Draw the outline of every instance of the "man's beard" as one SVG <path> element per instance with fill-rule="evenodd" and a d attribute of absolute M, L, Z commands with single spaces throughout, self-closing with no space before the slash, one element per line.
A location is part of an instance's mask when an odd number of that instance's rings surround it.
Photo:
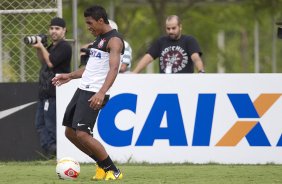
<path fill-rule="evenodd" d="M 175 40 L 177 40 L 179 36 L 180 35 L 170 34 L 169 35 L 170 39 Z"/>

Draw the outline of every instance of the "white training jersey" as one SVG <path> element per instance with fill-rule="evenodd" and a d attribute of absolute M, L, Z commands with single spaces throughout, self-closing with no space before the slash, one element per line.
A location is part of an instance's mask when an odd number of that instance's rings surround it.
<path fill-rule="evenodd" d="M 95 92 L 98 92 L 102 86 L 109 70 L 109 53 L 93 48 L 91 48 L 89 58 L 85 68 L 85 70 L 82 76 L 79 88 L 83 90 Z"/>
<path fill-rule="evenodd" d="M 120 37 L 116 30 L 113 30 L 103 35 L 97 37 L 97 38 L 91 46 L 89 54 L 89 58 L 86 65 L 84 73 L 82 75 L 82 79 L 81 77 L 79 88 L 83 90 L 95 92 L 97 92 L 100 90 L 104 83 L 108 73 L 110 69 L 109 58 L 110 60 L 110 54 L 107 48 L 108 41 L 113 37 Z M 105 93 L 108 95 L 110 91 L 109 90 Z M 122 58 L 122 54 L 120 58 L 121 60 Z"/>

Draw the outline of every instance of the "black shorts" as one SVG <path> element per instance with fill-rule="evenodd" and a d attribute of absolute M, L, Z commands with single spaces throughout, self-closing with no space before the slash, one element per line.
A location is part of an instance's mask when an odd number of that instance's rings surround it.
<path fill-rule="evenodd" d="M 95 93 L 96 92 L 84 91 L 86 90 L 77 89 L 74 95 L 68 105 L 65 112 L 63 120 L 63 125 L 71 128 L 87 132 L 91 135 L 93 135 L 93 128 L 95 124 L 97 117 L 99 113 L 100 109 L 96 110 L 90 107 L 90 102 L 88 101 Z M 107 103 L 109 99 L 109 95 L 106 95 L 103 102 L 102 107 L 104 107 L 106 103 Z"/>

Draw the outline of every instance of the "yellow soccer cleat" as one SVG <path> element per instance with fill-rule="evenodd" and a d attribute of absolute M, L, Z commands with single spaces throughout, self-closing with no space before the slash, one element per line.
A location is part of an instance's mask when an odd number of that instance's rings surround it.
<path fill-rule="evenodd" d="M 114 171 L 110 170 L 111 171 L 107 171 L 106 174 L 105 180 L 119 180 L 123 178 L 123 175 L 121 171 L 115 173 Z"/>
<path fill-rule="evenodd" d="M 96 172 L 92 179 L 93 180 L 104 180 L 106 176 L 106 174 L 104 170 L 100 167 L 97 165 Z"/>

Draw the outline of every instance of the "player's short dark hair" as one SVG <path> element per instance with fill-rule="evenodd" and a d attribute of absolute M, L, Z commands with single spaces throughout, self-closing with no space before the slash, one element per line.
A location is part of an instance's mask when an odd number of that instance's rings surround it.
<path fill-rule="evenodd" d="M 91 17 L 95 20 L 98 21 L 101 17 L 107 25 L 108 23 L 109 25 L 108 17 L 106 11 L 103 7 L 98 5 L 93 5 L 95 6 L 92 6 L 88 8 L 84 11 L 84 17 Z"/>

